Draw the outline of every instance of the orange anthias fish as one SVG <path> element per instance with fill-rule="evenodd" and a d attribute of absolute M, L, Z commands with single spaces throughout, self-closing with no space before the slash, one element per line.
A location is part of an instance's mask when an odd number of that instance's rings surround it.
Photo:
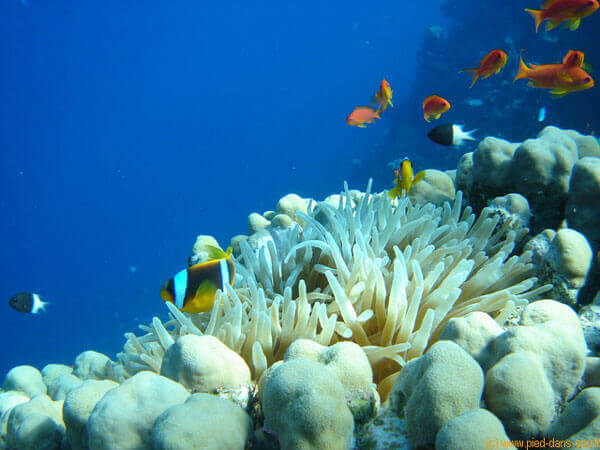
<path fill-rule="evenodd" d="M 526 78 L 530 80 L 529 85 L 534 87 L 546 89 L 551 89 L 551 94 L 556 97 L 560 97 L 572 92 L 588 89 L 594 86 L 594 81 L 590 75 L 577 64 L 583 63 L 583 55 L 580 51 L 578 55 L 570 52 L 565 57 L 563 63 L 542 65 L 532 65 L 528 68 L 521 56 L 519 70 L 513 81 Z"/>
<path fill-rule="evenodd" d="M 421 171 L 413 176 L 413 172 L 412 163 L 406 157 L 401 164 L 400 170 L 395 170 L 395 187 L 388 191 L 388 196 L 391 198 L 401 197 L 404 190 L 408 196 L 411 187 L 424 179 L 425 171 Z"/>
<path fill-rule="evenodd" d="M 535 20 L 536 33 L 541 23 L 547 20 L 549 21 L 546 26 L 546 30 L 551 30 L 559 26 L 562 22 L 566 22 L 566 26 L 575 31 L 579 26 L 582 18 L 589 16 L 599 8 L 598 0 L 546 0 L 542 5 L 542 10 L 525 9 Z"/>
<path fill-rule="evenodd" d="M 471 89 L 475 83 L 480 77 L 483 79 L 487 78 L 493 74 L 497 74 L 505 65 L 507 61 L 507 55 L 503 50 L 495 49 L 488 53 L 481 61 L 477 69 L 464 69 L 459 72 L 467 71 L 472 73 L 473 77 L 473 81 L 470 87 Z"/>
<path fill-rule="evenodd" d="M 373 123 L 376 119 L 380 119 L 380 112 L 375 110 L 368 106 L 360 106 L 356 107 L 348 117 L 346 121 L 349 125 L 365 128 L 367 124 Z"/>
<path fill-rule="evenodd" d="M 422 106 L 423 107 L 424 119 L 428 122 L 430 122 L 430 118 L 439 119 L 442 114 L 449 110 L 451 106 L 449 102 L 445 99 L 439 96 L 435 95 L 431 95 L 424 100 Z"/>
<path fill-rule="evenodd" d="M 377 105 L 377 111 L 385 111 L 388 105 L 394 106 L 391 100 L 393 92 L 387 80 L 383 79 L 379 90 L 373 97 L 371 101 L 372 104 Z"/>

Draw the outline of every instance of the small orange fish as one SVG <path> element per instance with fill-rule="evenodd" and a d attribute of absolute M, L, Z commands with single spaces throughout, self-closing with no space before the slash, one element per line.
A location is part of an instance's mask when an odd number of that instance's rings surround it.
<path fill-rule="evenodd" d="M 574 31 L 580 26 L 581 19 L 590 15 L 596 11 L 599 7 L 598 0 L 546 0 L 542 5 L 543 10 L 524 9 L 535 19 L 535 28 L 537 33 L 540 24 L 546 20 L 550 21 L 546 24 L 546 30 L 551 30 L 559 26 L 562 22 L 566 22 L 566 26 Z"/>
<path fill-rule="evenodd" d="M 348 117 L 346 121 L 349 125 L 364 128 L 366 127 L 365 123 L 366 124 L 374 123 L 376 119 L 380 119 L 380 112 L 375 110 L 368 106 L 357 106 Z"/>
<path fill-rule="evenodd" d="M 376 94 L 373 97 L 371 101 L 372 104 L 377 105 L 377 111 L 385 111 L 388 105 L 394 106 L 391 100 L 393 92 L 387 80 L 383 79 L 381 83 L 380 88 Z"/>
<path fill-rule="evenodd" d="M 564 63 L 541 65 L 532 65 L 528 67 L 521 56 L 518 72 L 513 81 L 520 79 L 530 79 L 529 86 L 546 89 L 551 89 L 551 94 L 555 97 L 561 97 L 572 92 L 588 89 L 594 86 L 594 81 L 590 75 L 580 67 L 576 65 L 579 61 L 579 55 L 568 52 L 563 61 L 574 65 L 569 65 Z"/>
<path fill-rule="evenodd" d="M 428 122 L 430 122 L 430 118 L 439 119 L 441 115 L 450 109 L 451 107 L 450 103 L 445 99 L 439 96 L 435 95 L 431 95 L 424 100 L 422 106 L 424 115 L 424 119 Z"/>
<path fill-rule="evenodd" d="M 480 77 L 483 79 L 487 78 L 493 74 L 498 74 L 505 65 L 507 61 L 507 55 L 503 50 L 495 49 L 488 53 L 480 62 L 478 68 L 472 69 L 464 69 L 459 72 L 471 72 L 473 76 L 473 80 L 470 88 L 472 88 L 475 83 Z"/>

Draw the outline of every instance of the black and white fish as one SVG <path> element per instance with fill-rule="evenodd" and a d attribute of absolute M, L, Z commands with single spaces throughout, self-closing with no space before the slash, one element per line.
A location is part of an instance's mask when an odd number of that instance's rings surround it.
<path fill-rule="evenodd" d="M 436 127 L 429 131 L 427 135 L 432 141 L 441 145 L 450 146 L 459 146 L 468 140 L 476 140 L 471 134 L 478 130 L 465 131 L 462 129 L 462 125 L 450 124 L 444 124 Z"/>
<path fill-rule="evenodd" d="M 8 302 L 11 307 L 17 311 L 24 313 L 28 313 L 37 314 L 42 311 L 45 311 L 45 307 L 50 303 L 48 302 L 43 302 L 40 298 L 38 294 L 26 292 L 22 292 L 10 298 Z"/>

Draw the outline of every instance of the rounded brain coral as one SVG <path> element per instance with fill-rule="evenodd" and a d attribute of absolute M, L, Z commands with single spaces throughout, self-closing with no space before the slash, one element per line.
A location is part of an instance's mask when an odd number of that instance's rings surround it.
<path fill-rule="evenodd" d="M 512 254 L 516 243 L 528 230 L 513 230 L 499 224 L 499 217 L 485 208 L 477 219 L 469 207 L 462 209 L 462 193 L 458 193 L 452 205 L 414 205 L 405 197 L 391 201 L 385 194 L 370 194 L 370 183 L 365 194 L 347 190 L 334 202 L 310 202 L 307 212 L 295 211 L 295 219 L 302 223 L 286 229 L 271 228 L 265 240 L 242 240 L 235 260 L 237 273 L 236 284 L 225 293 L 218 292 L 214 308 L 209 312 L 192 315 L 180 312 L 170 303 L 171 320 L 165 323 L 155 318 L 151 326 L 141 326 L 148 333 L 138 338 L 131 333 L 119 358 L 126 374 L 133 374 L 140 370 L 157 369 L 166 350 L 178 336 L 189 333 L 213 335 L 245 359 L 255 380 L 271 365 L 282 358 L 290 343 L 299 338 L 312 339 L 325 346 L 342 341 L 356 341 L 366 352 L 380 390 L 386 394 L 404 363 L 421 355 L 434 343 L 448 320 L 477 310 L 489 313 L 501 324 L 521 305 L 545 292 L 549 287 L 536 287 L 530 251 L 518 257 Z"/>

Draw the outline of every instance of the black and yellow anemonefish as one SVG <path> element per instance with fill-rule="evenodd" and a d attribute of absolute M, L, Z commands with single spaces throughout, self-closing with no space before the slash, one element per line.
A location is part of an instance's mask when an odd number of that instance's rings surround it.
<path fill-rule="evenodd" d="M 235 267 L 231 259 L 232 247 L 228 248 L 226 253 L 221 248 L 205 245 L 208 253 L 208 261 L 199 263 L 180 271 L 166 282 L 160 293 L 163 300 L 173 303 L 179 310 L 190 313 L 197 313 L 212 310 L 215 299 L 215 294 L 218 289 L 225 291 L 227 284 L 233 285 L 235 274 Z"/>

